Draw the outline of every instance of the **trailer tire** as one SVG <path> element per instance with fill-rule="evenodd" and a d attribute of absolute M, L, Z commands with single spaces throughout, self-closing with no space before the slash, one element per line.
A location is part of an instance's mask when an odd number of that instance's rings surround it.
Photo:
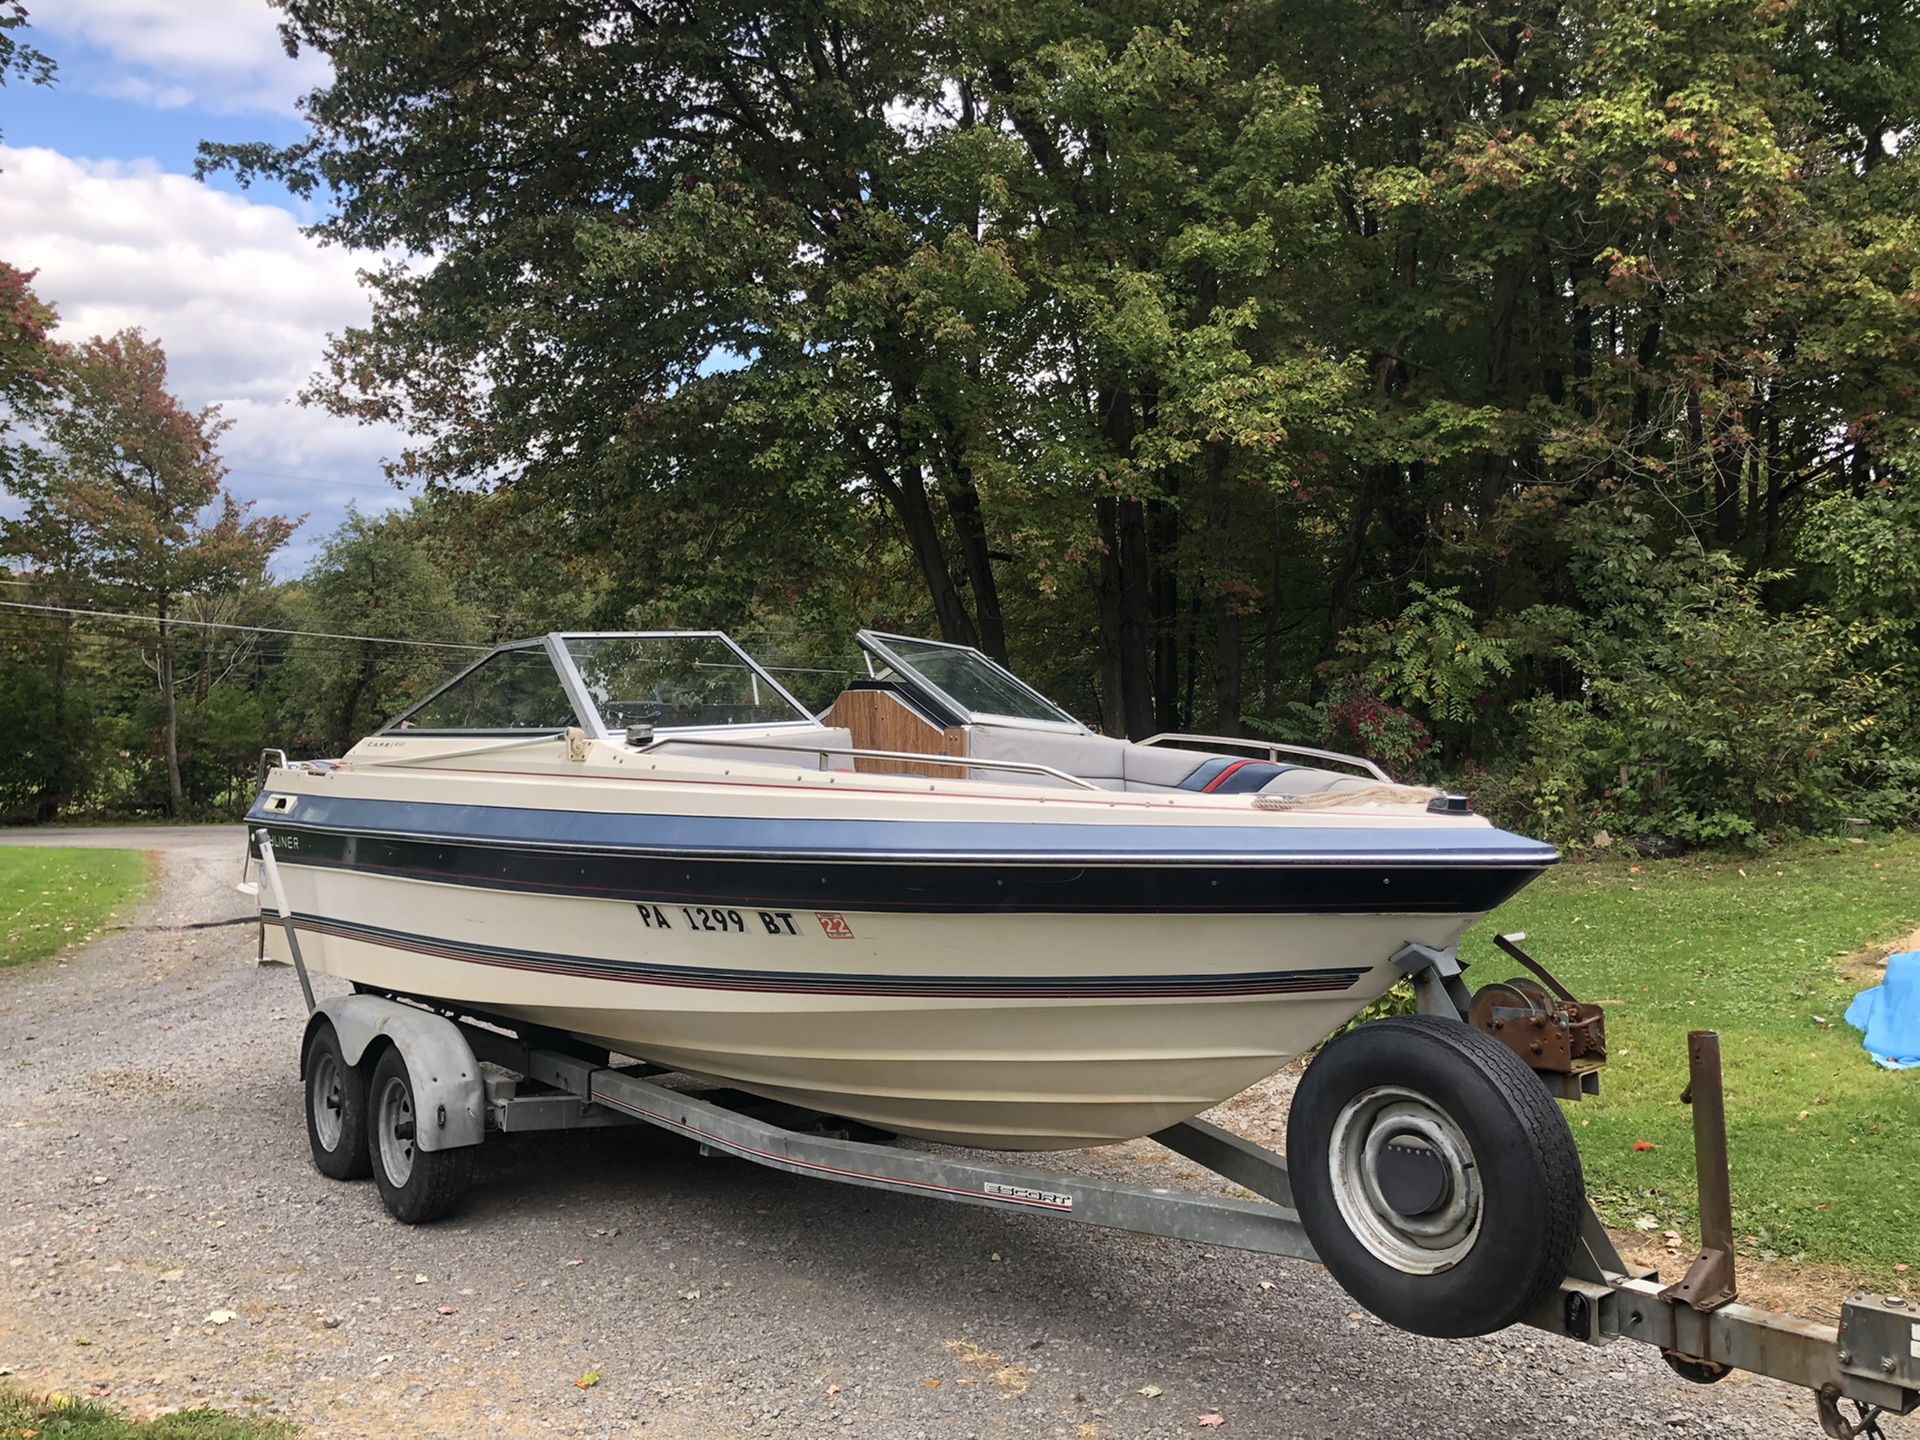
<path fill-rule="evenodd" d="M 335 1027 L 325 1021 L 315 1024 L 303 1058 L 306 1121 L 313 1161 L 320 1174 L 342 1181 L 365 1179 L 372 1173 L 367 1134 L 368 1085 L 365 1067 L 346 1063 Z"/>
<path fill-rule="evenodd" d="M 1413 1333 L 1448 1338 L 1488 1334 L 1520 1321 L 1550 1295 L 1567 1273 L 1584 1214 L 1585 1192 L 1578 1152 L 1564 1117 L 1538 1077 L 1506 1045 L 1455 1020 L 1421 1014 L 1369 1022 L 1328 1043 L 1309 1067 L 1293 1099 L 1288 1128 L 1289 1171 L 1300 1219 L 1323 1264 L 1350 1295 L 1383 1320 Z"/>
<path fill-rule="evenodd" d="M 424 1151 L 413 1142 L 416 1113 L 413 1081 L 399 1048 L 388 1044 L 375 1064 L 369 1092 L 369 1146 L 373 1175 L 386 1208 L 394 1218 L 409 1225 L 430 1223 L 449 1215 L 467 1190 L 471 1179 L 475 1147 L 471 1145 Z"/>

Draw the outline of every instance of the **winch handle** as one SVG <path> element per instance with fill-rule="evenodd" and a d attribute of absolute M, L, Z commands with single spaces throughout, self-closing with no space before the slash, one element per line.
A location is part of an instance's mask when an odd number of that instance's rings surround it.
<path fill-rule="evenodd" d="M 1561 999 L 1571 1004 L 1580 1004 L 1577 998 L 1543 965 L 1520 948 L 1520 942 L 1527 938 L 1524 931 L 1494 936 L 1494 945 L 1520 963 L 1539 979 Z"/>

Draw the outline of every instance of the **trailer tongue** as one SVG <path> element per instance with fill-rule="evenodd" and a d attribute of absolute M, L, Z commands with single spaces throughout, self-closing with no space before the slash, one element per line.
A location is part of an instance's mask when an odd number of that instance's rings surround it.
<path fill-rule="evenodd" d="M 858 1126 L 709 1085 L 646 1063 L 624 1064 L 583 1037 L 546 1032 L 419 997 L 360 992 L 315 1003 L 292 927 L 288 945 L 310 1009 L 300 1057 L 315 1164 L 331 1178 L 374 1177 L 391 1214 L 410 1224 L 440 1219 L 459 1201 L 485 1134 L 643 1123 L 689 1138 L 702 1148 L 796 1175 L 1323 1263 L 1347 1289 L 1391 1322 L 1428 1334 L 1481 1334 L 1515 1320 L 1595 1347 L 1623 1340 L 1653 1345 L 1684 1379 L 1708 1384 L 1742 1370 L 1810 1389 L 1824 1433 L 1838 1440 L 1881 1434 L 1879 1417 L 1920 1409 L 1920 1308 L 1898 1297 L 1857 1294 L 1842 1301 L 1838 1327 L 1738 1303 L 1718 1037 L 1704 1030 L 1690 1035 L 1689 1058 L 1703 1244 L 1684 1277 L 1670 1284 L 1625 1263 L 1583 1197 L 1564 1274 L 1459 1314 L 1423 1308 L 1422 1295 L 1466 1293 L 1419 1288 L 1421 1263 L 1444 1275 L 1459 1244 L 1476 1242 L 1485 1212 L 1474 1158 L 1449 1162 L 1458 1131 L 1411 1089 L 1377 1084 L 1340 1109 L 1333 1123 L 1335 1165 L 1290 1175 L 1287 1157 L 1196 1118 L 1150 1138 L 1258 1197 L 1258 1201 L 1143 1186 L 882 1143 Z M 1483 1061 L 1503 1044 L 1539 1074 L 1545 1093 L 1570 1098 L 1589 1092 L 1606 1044 L 1599 1020 L 1504 936 L 1501 946 L 1545 979 L 1545 987 L 1515 980 L 1467 996 L 1456 956 L 1409 945 L 1395 959 L 1409 974 L 1426 1016 L 1361 1027 L 1325 1052 L 1370 1031 L 1457 1043 Z M 1348 1170 L 1383 1222 L 1377 1233 L 1349 1235 L 1322 1210 L 1302 1217 L 1303 1198 L 1333 1186 L 1343 1214 L 1354 1201 L 1339 1189 Z M 1365 1164 L 1344 1165 L 1339 1125 L 1348 1114 L 1391 1116 L 1363 1145 Z M 269 838 L 256 832 L 264 883 L 282 917 L 288 915 Z M 1406 1261 L 1383 1269 L 1366 1252 Z"/>

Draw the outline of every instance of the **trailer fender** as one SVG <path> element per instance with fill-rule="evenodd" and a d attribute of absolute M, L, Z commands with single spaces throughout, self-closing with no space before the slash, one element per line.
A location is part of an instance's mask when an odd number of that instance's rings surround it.
<path fill-rule="evenodd" d="M 420 1150 L 433 1151 L 477 1144 L 484 1138 L 484 1084 L 480 1064 L 457 1025 L 443 1017 L 377 995 L 351 994 L 323 1000 L 309 1019 L 301 1050 L 303 1075 L 307 1045 L 316 1027 L 330 1023 L 338 1036 L 343 1060 L 356 1067 L 377 1053 L 387 1043 L 399 1050 L 412 1082 L 418 1125 L 414 1143 Z"/>

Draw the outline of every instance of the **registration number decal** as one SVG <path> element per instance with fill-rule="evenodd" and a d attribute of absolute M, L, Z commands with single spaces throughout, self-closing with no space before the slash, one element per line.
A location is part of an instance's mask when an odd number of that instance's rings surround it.
<path fill-rule="evenodd" d="M 745 912 L 730 907 L 668 906 L 639 902 L 637 909 L 644 926 L 649 929 L 665 931 L 683 929 L 698 933 L 721 934 L 747 934 L 756 929 L 775 937 L 789 937 L 798 935 L 792 912 L 755 910 Z"/>

